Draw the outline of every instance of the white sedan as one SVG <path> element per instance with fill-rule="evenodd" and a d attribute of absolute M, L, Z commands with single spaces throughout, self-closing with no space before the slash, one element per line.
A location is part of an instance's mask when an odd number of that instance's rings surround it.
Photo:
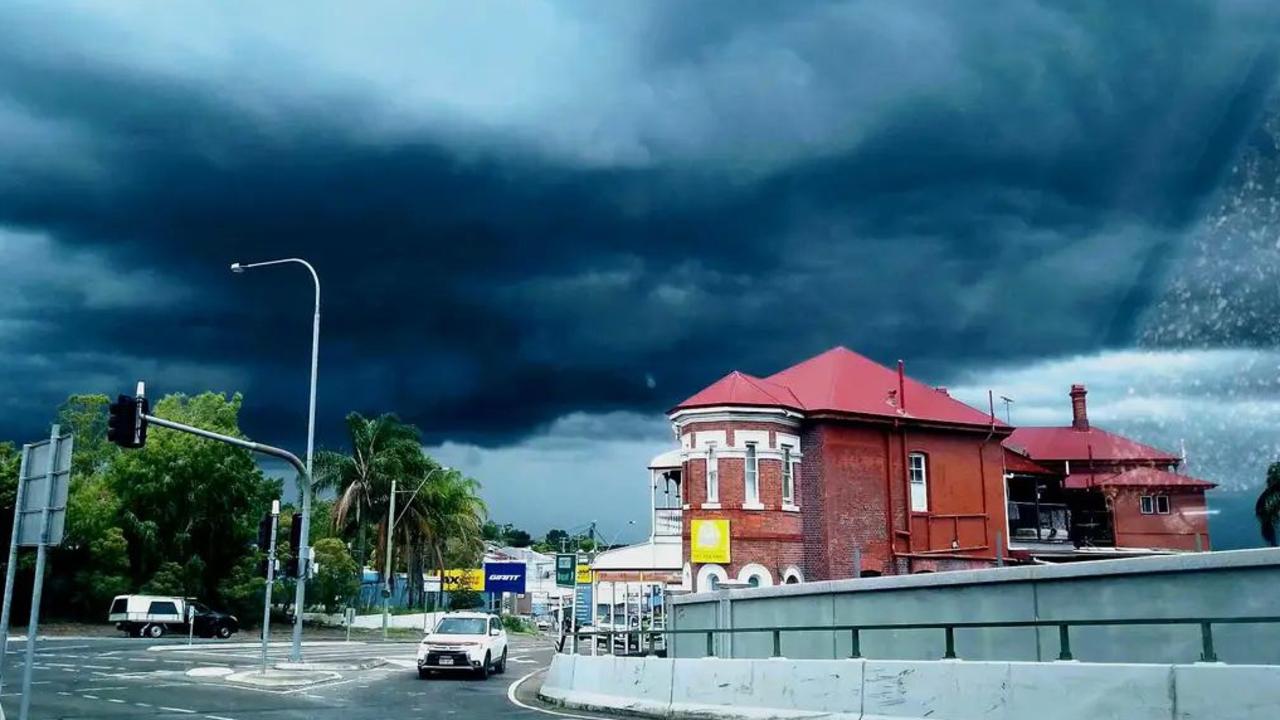
<path fill-rule="evenodd" d="M 484 679 L 491 673 L 505 673 L 508 651 L 508 638 L 498 617 L 481 613 L 469 612 L 454 612 L 444 616 L 432 632 L 425 636 L 418 648 L 417 661 L 419 678 L 427 678 L 432 671 L 455 671 L 460 670 L 477 672 Z"/>

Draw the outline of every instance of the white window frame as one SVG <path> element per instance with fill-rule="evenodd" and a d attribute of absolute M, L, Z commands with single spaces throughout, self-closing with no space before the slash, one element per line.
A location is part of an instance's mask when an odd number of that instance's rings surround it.
<path fill-rule="evenodd" d="M 1155 508 L 1156 514 L 1163 515 L 1167 515 L 1171 514 L 1171 501 L 1169 495 L 1157 495 L 1155 498 Z M 1163 499 L 1164 509 L 1160 509 L 1161 501 Z"/>
<path fill-rule="evenodd" d="M 928 461 L 926 453 L 920 452 L 911 452 L 908 457 L 909 483 L 911 492 L 910 505 L 912 512 L 929 512 L 928 480 Z M 916 459 L 919 459 L 919 473 L 917 475 Z"/>
<path fill-rule="evenodd" d="M 759 457 L 757 443 L 748 441 L 745 445 L 744 472 L 744 504 L 749 505 L 760 504 Z"/>
<path fill-rule="evenodd" d="M 706 470 L 706 497 L 705 502 L 709 504 L 714 504 L 719 502 L 718 461 L 716 457 L 716 446 L 714 442 L 707 445 Z"/>
<path fill-rule="evenodd" d="M 782 457 L 782 502 L 784 506 L 795 506 L 795 498 L 794 469 L 791 454 L 792 447 L 787 444 L 781 445 Z"/>
<path fill-rule="evenodd" d="M 1140 514 L 1145 515 L 1150 515 L 1155 514 L 1155 505 L 1154 496 L 1150 495 L 1140 495 Z"/>

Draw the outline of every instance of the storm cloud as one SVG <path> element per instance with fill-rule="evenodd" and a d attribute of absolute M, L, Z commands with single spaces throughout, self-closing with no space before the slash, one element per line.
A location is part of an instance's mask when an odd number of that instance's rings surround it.
<path fill-rule="evenodd" d="M 942 3 L 507 3 L 278 5 L 197 2 L 163 10 L 101 2 L 66 8 L 17 1 L 0 7 L 0 327 L 4 340 L 2 437 L 31 438 L 68 392 L 120 392 L 144 376 L 155 391 L 244 390 L 246 430 L 262 440 L 299 446 L 304 425 L 310 298 L 307 275 L 285 268 L 230 275 L 228 263 L 299 254 L 315 263 L 324 284 L 320 398 L 321 444 L 338 445 L 345 411 L 395 411 L 422 427 L 430 445 L 457 453 L 520 452 L 584 433 L 570 418 L 598 417 L 636 465 L 582 484 L 643 487 L 643 453 L 663 442 L 660 432 L 635 427 L 732 368 L 766 374 L 839 343 L 886 362 L 906 356 L 914 373 L 943 383 L 990 370 L 1134 348 L 1201 349 L 1272 346 L 1276 336 L 1263 294 L 1231 293 L 1227 310 L 1208 313 L 1211 289 L 1242 266 L 1214 253 L 1213 220 L 1255 207 L 1236 244 L 1265 254 L 1278 233 L 1250 179 L 1274 174 L 1277 19 L 1272 2 L 1016 3 Z"/>

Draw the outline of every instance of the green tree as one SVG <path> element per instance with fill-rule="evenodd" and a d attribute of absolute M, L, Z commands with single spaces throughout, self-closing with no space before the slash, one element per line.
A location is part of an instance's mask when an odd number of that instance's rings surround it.
<path fill-rule="evenodd" d="M 167 561 L 162 563 L 153 575 L 142 587 L 142 592 L 148 594 L 181 596 L 187 594 L 187 579 L 183 567 L 175 562 Z"/>
<path fill-rule="evenodd" d="M 319 569 L 308 591 L 314 594 L 317 602 L 323 603 L 327 612 L 336 612 L 349 602 L 359 589 L 356 564 L 342 540 L 331 537 L 319 540 L 314 545 L 316 561 L 319 565 Z"/>
<path fill-rule="evenodd" d="M 1277 545 L 1277 526 L 1280 522 L 1280 461 L 1272 464 L 1268 467 L 1264 486 L 1256 502 L 1255 511 L 1262 537 L 1267 544 L 1273 546 Z"/>
<path fill-rule="evenodd" d="M 483 596 L 478 592 L 468 589 L 460 589 L 462 590 L 451 591 L 449 597 L 449 610 L 468 610 L 479 607 L 484 603 Z"/>
<path fill-rule="evenodd" d="M 406 479 L 422 476 L 427 467 L 427 461 L 422 451 L 417 429 L 400 421 L 395 415 L 385 414 L 371 419 L 357 413 L 350 413 L 346 419 L 348 441 L 351 448 L 350 454 L 324 450 L 316 455 L 314 464 L 315 484 L 318 489 L 333 489 L 337 494 L 331 513 L 331 526 L 342 537 L 355 535 L 357 543 L 356 559 L 359 565 L 366 560 L 364 549 L 365 529 L 369 524 L 379 524 L 377 556 L 382 556 L 381 545 L 385 536 L 385 522 L 392 478 L 400 480 L 402 489 Z"/>
<path fill-rule="evenodd" d="M 108 407 L 111 400 L 104 394 L 78 394 L 70 396 L 58 409 L 56 419 L 63 433 L 73 433 L 74 439 L 72 464 L 73 474 L 87 476 L 103 469 L 120 453 L 120 448 L 107 440 Z"/>
<path fill-rule="evenodd" d="M 130 573 L 135 584 L 162 582 L 167 588 L 190 586 L 189 593 L 216 602 L 220 586 L 251 551 L 258 518 L 280 491 L 277 483 L 264 478 L 248 451 L 174 431 L 152 427 L 145 449 L 117 454 L 105 471 L 105 479 L 119 500 L 121 525 L 128 545 Z M 152 406 L 154 415 L 241 438 L 237 419 L 243 397 L 207 392 L 196 396 L 169 395 Z M 191 569 L 175 574 L 169 564 Z"/>

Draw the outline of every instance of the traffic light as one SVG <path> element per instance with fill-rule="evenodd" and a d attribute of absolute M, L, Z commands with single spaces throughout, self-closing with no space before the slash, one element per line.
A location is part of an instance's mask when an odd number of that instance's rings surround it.
<path fill-rule="evenodd" d="M 272 516 L 269 512 L 264 514 L 260 521 L 258 529 L 257 544 L 258 549 L 262 552 L 262 558 L 258 564 L 258 572 L 262 577 L 267 577 L 272 530 Z"/>
<path fill-rule="evenodd" d="M 292 517 L 292 522 L 290 528 L 290 540 L 291 556 L 286 564 L 285 571 L 286 576 L 295 578 L 299 577 L 299 559 L 302 553 L 301 543 L 302 513 L 295 513 Z"/>
<path fill-rule="evenodd" d="M 116 401 L 109 405 L 109 413 L 107 437 L 109 441 L 123 448 L 130 449 L 143 447 L 146 441 L 147 423 L 144 416 L 149 413 L 149 401 L 145 398 L 119 395 Z"/>
<path fill-rule="evenodd" d="M 270 550 L 272 523 L 272 515 L 265 512 L 260 521 L 258 529 L 257 544 L 258 549 L 264 553 L 268 553 Z"/>

